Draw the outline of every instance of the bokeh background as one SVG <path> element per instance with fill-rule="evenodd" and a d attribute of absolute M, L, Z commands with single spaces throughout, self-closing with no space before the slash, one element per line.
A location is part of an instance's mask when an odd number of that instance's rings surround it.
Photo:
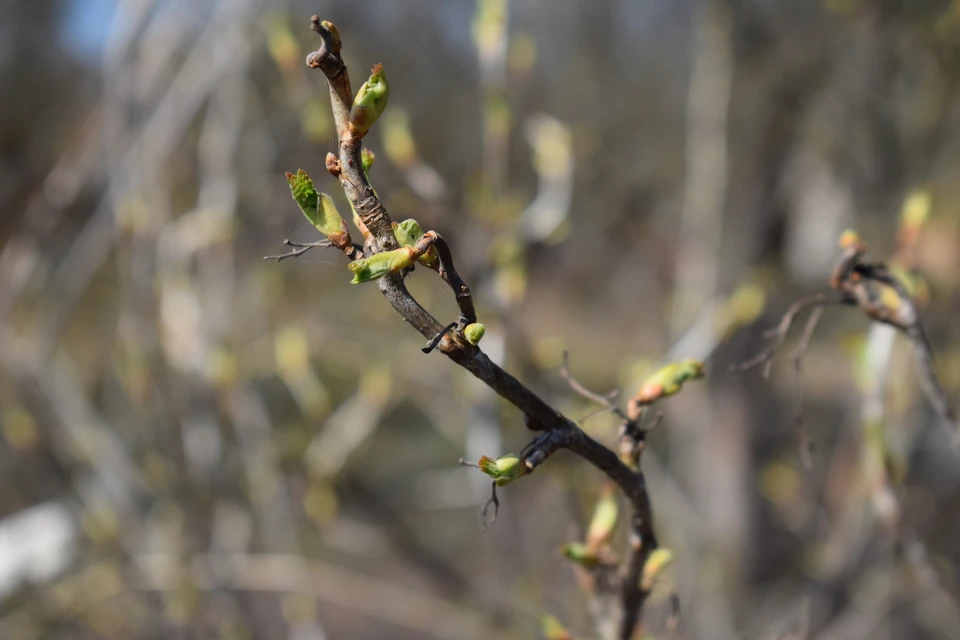
<path fill-rule="evenodd" d="M 290 198 L 283 174 L 303 167 L 347 208 L 322 159 L 336 144 L 323 77 L 302 64 L 317 42 L 308 25 L 312 13 L 336 22 L 356 88 L 373 62 L 384 62 L 392 86 L 388 112 L 364 142 L 378 154 L 371 179 L 395 220 L 411 216 L 449 238 L 488 330 L 483 345 L 491 356 L 575 419 L 593 411 L 558 375 L 565 349 L 574 375 L 593 390 L 630 392 L 659 362 L 691 356 L 707 359 L 708 376 L 668 401 L 644 458 L 660 539 L 677 557 L 646 608 L 647 633 L 664 638 L 670 589 L 681 598 L 681 638 L 957 638 L 960 624 L 955 592 L 960 551 L 960 463 L 923 397 L 908 344 L 851 310 L 827 310 L 797 379 L 788 340 L 768 379 L 728 370 L 763 347 L 763 334 L 797 296 L 826 288 L 840 231 L 856 226 L 878 261 L 894 256 L 926 278 L 923 312 L 945 387 L 953 398 L 960 387 L 960 104 L 960 4 L 952 0 L 316 0 L 6 0 L 0 37 L 0 638 L 395 638 L 537 638 L 539 615 L 554 614 L 579 638 L 595 637 L 587 599 L 558 548 L 581 531 L 603 484 L 598 472 L 565 453 L 501 492 L 500 519 L 482 534 L 479 509 L 489 495 L 489 481 L 456 462 L 522 448 L 528 437 L 520 415 L 439 354 L 421 355 L 422 338 L 393 313 L 374 286 L 352 286 L 341 255 L 320 249 L 277 264 L 283 241 L 319 239 Z M 455 306 L 441 282 L 420 270 L 408 278 L 413 293 L 443 322 L 454 318 Z M 799 396 L 815 448 L 810 472 L 799 463 L 794 427 Z M 617 422 L 606 414 L 585 422 L 594 437 L 613 443 Z M 918 237 L 901 230 L 904 210 Z"/>

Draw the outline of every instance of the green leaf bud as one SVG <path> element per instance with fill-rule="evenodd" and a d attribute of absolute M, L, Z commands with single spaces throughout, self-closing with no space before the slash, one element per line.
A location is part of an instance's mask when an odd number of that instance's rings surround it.
<path fill-rule="evenodd" d="M 413 247 L 420 238 L 424 235 L 424 231 L 419 223 L 413 219 L 408 219 L 398 223 L 393 223 L 394 234 L 399 244 L 404 247 Z M 439 257 L 435 248 L 431 247 L 417 260 L 422 264 L 432 269 L 436 269 L 439 265 Z"/>
<path fill-rule="evenodd" d="M 567 559 L 586 568 L 594 568 L 599 563 L 600 559 L 599 555 L 596 549 L 591 548 L 584 544 L 579 542 L 573 542 L 562 545 L 560 549 L 562 555 Z"/>
<path fill-rule="evenodd" d="M 522 458 L 514 454 L 507 454 L 494 459 L 486 456 L 482 456 L 477 464 L 483 472 L 493 478 L 497 486 L 505 486 L 526 474 L 529 470 Z"/>
<path fill-rule="evenodd" d="M 413 265 L 412 250 L 405 247 L 391 251 L 383 252 L 349 263 L 348 268 L 354 273 L 354 277 L 350 282 L 356 284 L 375 280 L 389 273 L 395 273 Z"/>
<path fill-rule="evenodd" d="M 361 152 L 361 165 L 365 176 L 369 180 L 369 173 L 374 163 L 376 157 L 374 153 L 368 149 L 364 148 Z"/>
<path fill-rule="evenodd" d="M 362 85 L 355 98 L 350 115 L 350 129 L 356 137 L 363 137 L 373 125 L 382 113 L 387 103 L 389 96 L 389 88 L 383 66 L 378 63 L 373 66 L 369 79 Z"/>
<path fill-rule="evenodd" d="M 644 565 L 641 582 L 641 588 L 645 591 L 649 591 L 652 587 L 654 582 L 662 572 L 673 560 L 673 553 L 670 549 L 664 548 L 658 548 L 651 553 Z"/>
<path fill-rule="evenodd" d="M 328 238 L 332 235 L 347 231 L 346 225 L 341 217 L 333 200 L 329 195 L 317 192 L 310 177 L 301 168 L 296 174 L 286 173 L 287 180 L 293 197 L 301 210 L 310 223 Z"/>
<path fill-rule="evenodd" d="M 464 330 L 464 335 L 470 345 L 477 346 L 485 333 L 485 325 L 478 323 L 473 323 L 466 326 Z"/>
<path fill-rule="evenodd" d="M 647 405 L 659 399 L 679 392 L 684 382 L 688 380 L 701 378 L 705 375 L 703 362 L 691 359 L 686 359 L 681 362 L 669 364 L 659 370 L 645 380 L 634 400 L 641 405 Z"/>

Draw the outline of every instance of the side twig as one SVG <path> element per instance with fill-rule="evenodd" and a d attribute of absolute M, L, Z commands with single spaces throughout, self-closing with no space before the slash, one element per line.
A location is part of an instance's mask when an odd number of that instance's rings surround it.
<path fill-rule="evenodd" d="M 272 256 L 264 256 L 263 260 L 275 260 L 278 262 L 288 258 L 296 258 L 313 248 L 322 247 L 329 247 L 334 246 L 327 240 L 310 243 L 298 243 L 285 239 L 283 243 L 286 246 L 296 247 L 295 250 L 283 254 Z"/>

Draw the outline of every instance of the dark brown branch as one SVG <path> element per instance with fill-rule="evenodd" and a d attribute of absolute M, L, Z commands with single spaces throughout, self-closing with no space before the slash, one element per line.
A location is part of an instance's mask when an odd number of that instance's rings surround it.
<path fill-rule="evenodd" d="M 660 424 L 662 413 L 658 413 L 654 421 L 647 430 L 639 427 L 642 410 L 637 406 L 625 413 L 611 401 L 619 394 L 615 392 L 604 396 L 589 390 L 571 375 L 568 365 L 568 354 L 564 352 L 561 374 L 576 393 L 600 405 L 606 410 L 615 412 L 621 419 L 620 434 L 620 451 L 617 469 L 624 468 L 632 477 L 632 486 L 641 487 L 640 495 L 631 497 L 625 490 L 634 507 L 634 515 L 631 522 L 630 553 L 621 573 L 621 618 L 619 626 L 619 638 L 630 638 L 638 622 L 643 605 L 650 592 L 641 585 L 642 572 L 649 556 L 657 547 L 657 541 L 653 530 L 652 515 L 649 498 L 646 493 L 644 476 L 640 470 L 640 459 L 645 443 L 646 432 Z"/>
<path fill-rule="evenodd" d="M 457 325 L 457 332 L 461 337 L 466 326 L 477 321 L 470 289 L 461 278 L 454 265 L 452 254 L 448 245 L 441 235 L 437 234 L 434 244 L 440 260 L 440 274 L 442 278 L 450 287 L 454 294 L 460 311 L 460 315 Z"/>

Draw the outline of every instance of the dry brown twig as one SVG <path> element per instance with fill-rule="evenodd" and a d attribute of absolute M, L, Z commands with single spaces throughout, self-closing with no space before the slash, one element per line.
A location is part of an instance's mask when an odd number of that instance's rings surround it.
<path fill-rule="evenodd" d="M 900 281 L 884 263 L 862 263 L 867 247 L 853 231 L 847 231 L 841 239 L 842 254 L 830 278 L 831 286 L 836 292 L 832 297 L 821 292 L 800 299 L 788 308 L 777 327 L 763 335 L 773 339 L 773 343 L 756 356 L 736 365 L 731 366 L 731 370 L 743 372 L 759 367 L 764 378 L 769 376 L 772 361 L 797 317 L 809 308 L 813 310 L 794 356 L 794 366 L 799 377 L 803 357 L 825 306 L 844 305 L 857 307 L 873 321 L 894 327 L 911 342 L 920 370 L 920 382 L 933 408 L 943 425 L 949 428 L 952 442 L 960 446 L 960 426 L 936 372 L 933 352 L 919 317 L 913 298 Z M 795 421 L 805 466 L 809 463 L 809 439 L 804 429 L 798 379 L 798 407 Z M 883 295 L 885 291 L 894 293 L 894 301 Z"/>
<path fill-rule="evenodd" d="M 617 637 L 626 640 L 632 638 L 649 591 L 641 586 L 640 577 L 648 557 L 657 548 L 651 505 L 639 459 L 644 431 L 637 426 L 638 415 L 632 418 L 613 408 L 625 421 L 623 440 L 632 440 L 631 455 L 626 461 L 589 436 L 573 422 L 488 358 L 464 333 L 476 319 L 471 291 L 455 269 L 451 248 L 439 234 L 429 230 L 417 241 L 417 249 L 434 248 L 439 259 L 438 273 L 454 294 L 459 313 L 456 321 L 444 326 L 418 303 L 407 290 L 403 281 L 404 272 L 388 273 L 379 279 L 379 289 L 394 309 L 429 342 L 424 352 L 438 350 L 471 373 L 520 410 L 528 429 L 541 432 L 520 454 L 524 475 L 531 472 L 557 450 L 566 449 L 583 458 L 604 473 L 627 497 L 633 512 L 630 520 L 631 552 L 620 582 L 621 606 Z M 361 146 L 363 134 L 350 121 L 353 96 L 349 74 L 341 56 L 341 39 L 334 26 L 314 16 L 310 24 L 322 41 L 318 50 L 309 54 L 306 61 L 308 66 L 322 71 L 328 82 L 334 119 L 338 134 L 338 152 L 327 156 L 326 169 L 338 179 L 366 232 L 366 255 L 399 249 L 389 214 L 369 183 L 362 169 Z M 298 246 L 301 251 L 273 258 L 295 257 L 309 248 Z"/>

